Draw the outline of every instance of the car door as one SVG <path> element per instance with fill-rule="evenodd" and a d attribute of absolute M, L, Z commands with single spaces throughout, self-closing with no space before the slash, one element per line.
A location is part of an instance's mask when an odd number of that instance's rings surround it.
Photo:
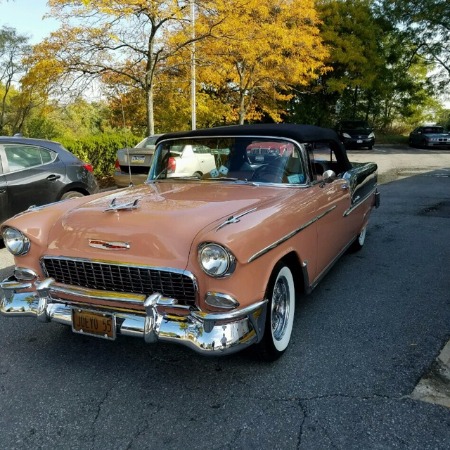
<path fill-rule="evenodd" d="M 321 273 L 340 255 L 354 235 L 353 227 L 348 221 L 352 219 L 345 216 L 350 204 L 350 198 L 349 183 L 345 179 L 338 178 L 330 183 L 320 183 L 314 188 L 319 191 L 317 197 L 317 214 L 319 218 L 317 225 L 318 243 L 318 272 Z"/>
<path fill-rule="evenodd" d="M 33 145 L 14 143 L 6 143 L 2 145 L 4 176 L 4 181 L 6 192 L 8 214 L 11 216 L 25 210 L 32 205 L 42 205 L 55 201 L 59 198 L 61 182 L 60 181 L 65 175 L 65 166 L 60 160 L 57 153 L 48 149 L 39 146 Z"/>
<path fill-rule="evenodd" d="M 349 209 L 351 202 L 349 181 L 341 177 L 337 177 L 329 182 L 323 180 L 322 175 L 324 171 L 332 167 L 333 161 L 327 162 L 324 158 L 332 153 L 330 149 L 326 144 L 321 144 L 320 149 L 316 148 L 314 153 L 318 158 L 316 160 L 313 152 L 309 151 L 311 161 L 322 161 L 322 170 L 313 169 L 313 185 L 312 187 L 315 191 L 315 197 L 317 200 L 317 226 L 318 252 L 317 265 L 318 273 L 321 274 L 344 250 L 355 234 L 356 224 L 352 223 L 353 217 L 346 216 L 345 212 Z M 320 165 L 318 162 L 311 165 L 316 166 Z"/>

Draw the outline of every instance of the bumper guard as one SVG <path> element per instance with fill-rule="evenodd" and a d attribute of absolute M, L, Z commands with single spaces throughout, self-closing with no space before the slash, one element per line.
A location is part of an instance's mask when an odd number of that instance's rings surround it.
<path fill-rule="evenodd" d="M 115 316 L 116 334 L 141 338 L 147 343 L 154 343 L 158 341 L 182 344 L 199 353 L 212 355 L 233 353 L 261 340 L 264 328 L 267 300 L 263 300 L 245 308 L 232 311 L 206 313 L 186 306 L 178 305 L 175 299 L 168 298 L 156 293 L 147 297 L 140 295 L 114 293 L 81 288 L 74 286 L 63 286 L 56 283 L 54 279 L 48 278 L 40 282 L 21 282 L 12 276 L 0 283 L 0 314 L 11 317 L 36 317 L 39 322 L 56 322 L 66 325 L 72 326 L 72 309 L 79 308 L 96 312 L 106 312 L 105 310 L 84 302 L 80 303 L 62 299 L 59 295 L 64 294 L 84 299 L 88 298 L 104 300 L 122 300 L 125 306 L 127 302 L 144 304 L 145 313 L 131 313 L 108 309 L 107 313 Z M 180 311 L 180 315 L 166 314 L 166 308 Z"/>

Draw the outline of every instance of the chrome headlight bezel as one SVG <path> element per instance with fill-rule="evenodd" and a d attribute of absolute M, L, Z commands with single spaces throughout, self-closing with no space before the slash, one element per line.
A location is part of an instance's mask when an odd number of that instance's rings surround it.
<path fill-rule="evenodd" d="M 233 273 L 236 265 L 236 259 L 229 249 L 219 244 L 208 242 L 200 245 L 198 249 L 198 261 L 201 268 L 207 275 L 216 278 L 221 278 L 229 276 Z"/>
<path fill-rule="evenodd" d="M 4 244 L 7 249 L 11 254 L 15 256 L 19 256 L 24 255 L 28 253 L 30 249 L 30 240 L 19 230 L 15 228 L 11 227 L 5 227 L 2 231 L 2 235 Z"/>

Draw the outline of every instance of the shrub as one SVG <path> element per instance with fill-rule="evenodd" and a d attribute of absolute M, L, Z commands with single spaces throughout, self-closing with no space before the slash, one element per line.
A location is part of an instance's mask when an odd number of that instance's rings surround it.
<path fill-rule="evenodd" d="M 74 140 L 73 139 L 63 138 L 59 140 L 64 147 L 82 160 L 93 165 L 95 175 L 100 178 L 112 175 L 116 158 L 116 153 L 119 148 L 132 147 L 138 143 L 142 138 L 131 134 L 115 133 L 103 133 L 105 134 L 91 136 Z"/>

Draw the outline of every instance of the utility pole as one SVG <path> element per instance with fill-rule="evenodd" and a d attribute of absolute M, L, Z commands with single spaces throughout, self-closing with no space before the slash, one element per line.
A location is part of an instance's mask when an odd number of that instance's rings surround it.
<path fill-rule="evenodd" d="M 192 130 L 196 130 L 196 78 L 195 45 L 195 0 L 191 0 L 190 6 L 191 8 L 192 40 L 191 59 L 191 126 Z"/>

